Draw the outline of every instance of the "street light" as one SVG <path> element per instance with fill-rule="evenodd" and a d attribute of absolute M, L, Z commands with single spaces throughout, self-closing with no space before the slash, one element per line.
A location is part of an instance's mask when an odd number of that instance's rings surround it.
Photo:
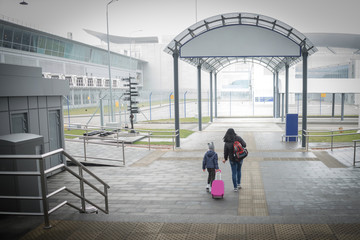
<path fill-rule="evenodd" d="M 109 32 L 108 15 L 108 6 L 113 2 L 119 0 L 112 0 L 107 4 L 106 8 L 106 12 L 107 28 L 107 36 L 108 54 L 108 62 L 109 80 L 110 84 L 109 85 L 109 91 L 110 105 L 110 109 L 111 121 L 114 122 L 114 112 L 113 105 L 112 88 L 111 70 L 111 64 L 110 49 Z"/>

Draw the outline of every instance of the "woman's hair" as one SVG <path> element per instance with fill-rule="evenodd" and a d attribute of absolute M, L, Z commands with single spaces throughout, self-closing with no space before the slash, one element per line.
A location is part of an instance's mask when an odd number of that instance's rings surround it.
<path fill-rule="evenodd" d="M 223 141 L 226 142 L 233 142 L 235 139 L 236 134 L 233 128 L 229 128 L 226 133 L 224 137 L 223 136 Z"/>

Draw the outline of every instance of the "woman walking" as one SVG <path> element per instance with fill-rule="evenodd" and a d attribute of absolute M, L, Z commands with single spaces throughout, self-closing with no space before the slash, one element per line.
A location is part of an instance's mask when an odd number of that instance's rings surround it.
<path fill-rule="evenodd" d="M 236 192 L 240 189 L 241 189 L 241 169 L 243 161 L 243 159 L 239 160 L 236 159 L 234 153 L 234 142 L 237 141 L 242 145 L 242 147 L 246 148 L 246 143 L 241 137 L 236 134 L 233 128 L 229 128 L 223 138 L 224 144 L 224 158 L 223 163 L 225 163 L 229 158 L 232 172 L 232 178 L 234 189 L 235 193 Z"/>

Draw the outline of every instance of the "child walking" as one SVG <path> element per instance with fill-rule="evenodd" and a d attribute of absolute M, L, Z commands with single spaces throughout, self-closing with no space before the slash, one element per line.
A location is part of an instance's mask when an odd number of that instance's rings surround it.
<path fill-rule="evenodd" d="M 217 171 L 219 169 L 218 164 L 218 156 L 214 149 L 214 143 L 212 142 L 210 143 L 208 143 L 208 150 L 205 154 L 203 159 L 202 168 L 205 173 L 205 169 L 207 169 L 208 173 L 208 179 L 206 189 L 209 192 L 211 192 L 211 185 L 215 178 L 215 171 Z"/>

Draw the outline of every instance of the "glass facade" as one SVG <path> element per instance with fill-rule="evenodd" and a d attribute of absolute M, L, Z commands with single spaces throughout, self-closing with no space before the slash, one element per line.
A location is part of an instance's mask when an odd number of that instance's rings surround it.
<path fill-rule="evenodd" d="M 346 64 L 342 65 L 330 66 L 316 68 L 308 69 L 308 78 L 349 78 L 349 74 L 350 64 Z M 296 68 L 296 73 L 295 77 L 298 78 L 302 78 L 302 67 L 303 66 L 299 65 Z"/>
<path fill-rule="evenodd" d="M 108 65 L 108 54 L 106 50 L 83 44 L 69 39 L 63 38 L 17 25 L 1 20 L 0 21 L 0 47 L 8 48 L 23 51 L 70 59 L 74 60 L 103 65 Z M 111 53 L 111 64 L 113 67 L 136 70 L 138 67 L 139 61 L 120 54 Z"/>

